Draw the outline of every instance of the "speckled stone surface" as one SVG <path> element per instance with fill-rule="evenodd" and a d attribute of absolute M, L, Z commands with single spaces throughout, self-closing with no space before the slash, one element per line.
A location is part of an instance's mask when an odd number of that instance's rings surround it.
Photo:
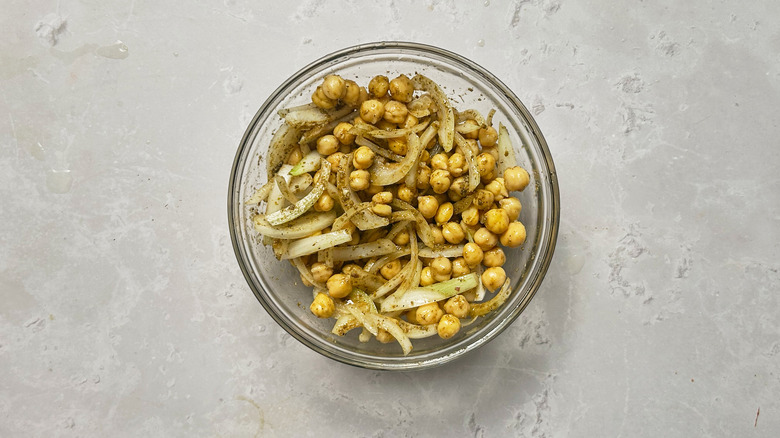
<path fill-rule="evenodd" d="M 780 105 L 780 3 L 772 1 L 573 1 L 569 0 L 370 2 L 345 1 L 259 2 L 232 0 L 176 5 L 157 2 L 4 0 L 0 17 L 0 424 L 0 436 L 324 436 L 727 437 L 780 436 L 780 247 L 780 134 L 778 112 Z M 226 221 L 227 180 L 236 147 L 250 118 L 269 93 L 291 73 L 328 52 L 364 41 L 406 39 L 440 46 L 471 58 L 500 77 L 530 107 L 547 139 L 557 165 L 562 197 L 561 232 L 557 251 L 543 288 L 511 328 L 481 350 L 442 368 L 412 373 L 388 373 L 355 369 L 319 356 L 290 337 L 271 320 L 246 286 L 232 252 Z"/>

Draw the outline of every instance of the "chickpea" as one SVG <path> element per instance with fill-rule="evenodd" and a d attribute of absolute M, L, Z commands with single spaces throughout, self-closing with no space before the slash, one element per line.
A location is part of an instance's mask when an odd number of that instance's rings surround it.
<path fill-rule="evenodd" d="M 496 247 L 484 252 L 484 258 L 482 263 L 487 267 L 498 267 L 503 266 L 506 260 L 506 256 L 503 250 L 499 247 Z"/>
<path fill-rule="evenodd" d="M 492 193 L 484 189 L 478 189 L 475 194 L 474 200 L 472 205 L 479 210 L 486 210 L 492 207 L 494 201 L 494 197 Z"/>
<path fill-rule="evenodd" d="M 400 184 L 398 188 L 397 193 L 397 197 L 401 200 L 408 203 L 412 203 L 415 198 L 417 194 L 416 188 L 410 188 L 404 184 Z"/>
<path fill-rule="evenodd" d="M 361 234 L 359 230 L 353 228 L 352 233 L 352 240 L 348 243 L 351 245 L 356 245 L 360 243 L 361 238 Z"/>
<path fill-rule="evenodd" d="M 372 197 L 372 201 L 376 203 L 387 204 L 391 203 L 393 199 L 393 195 L 392 192 L 388 191 L 384 191 L 376 193 Z"/>
<path fill-rule="evenodd" d="M 448 159 L 446 154 L 442 153 L 439 153 L 431 157 L 431 167 L 435 170 L 448 170 Z"/>
<path fill-rule="evenodd" d="M 321 137 L 317 140 L 317 150 L 321 155 L 329 156 L 337 152 L 340 146 L 339 140 L 333 135 L 328 134 Z M 338 163 L 335 164 L 338 165 Z"/>
<path fill-rule="evenodd" d="M 303 154 L 299 146 L 296 146 L 289 154 L 286 162 L 291 165 L 295 165 L 299 162 L 300 162 L 303 157 Z"/>
<path fill-rule="evenodd" d="M 353 155 L 353 166 L 357 169 L 368 169 L 373 163 L 374 158 L 375 154 L 371 149 L 365 146 L 361 146 L 356 149 Z"/>
<path fill-rule="evenodd" d="M 504 179 L 507 190 L 512 191 L 521 191 L 530 183 L 530 176 L 526 170 L 519 166 L 515 166 L 504 170 Z"/>
<path fill-rule="evenodd" d="M 431 219 L 436 215 L 439 208 L 439 204 L 435 197 L 431 195 L 418 197 L 418 209 L 423 216 L 427 219 Z"/>
<path fill-rule="evenodd" d="M 474 241 L 484 252 L 496 246 L 498 242 L 498 236 L 492 233 L 486 228 L 482 227 L 474 233 Z"/>
<path fill-rule="evenodd" d="M 329 99 L 334 100 L 338 100 L 343 98 L 346 92 L 346 83 L 344 79 L 337 75 L 327 75 L 324 80 L 321 86 L 324 95 Z"/>
<path fill-rule="evenodd" d="M 381 204 L 376 204 L 372 205 L 371 210 L 377 215 L 383 217 L 389 217 L 392 213 L 392 207 L 387 204 L 383 204 L 379 203 Z"/>
<path fill-rule="evenodd" d="M 456 202 L 462 199 L 468 192 L 468 184 L 465 177 L 462 176 L 455 179 L 451 184 L 448 190 L 448 195 L 451 200 Z"/>
<path fill-rule="evenodd" d="M 454 214 L 454 205 L 450 202 L 446 202 L 440 205 L 439 205 L 435 215 L 436 224 L 441 225 L 447 223 L 451 219 Z"/>
<path fill-rule="evenodd" d="M 416 317 L 416 314 L 417 308 L 413 308 L 405 313 L 406 318 L 409 323 L 414 324 L 419 324 L 419 322 Z"/>
<path fill-rule="evenodd" d="M 488 184 L 485 189 L 493 193 L 495 202 L 499 202 L 503 199 L 508 196 L 508 192 L 504 184 L 504 178 L 496 178 Z"/>
<path fill-rule="evenodd" d="M 394 100 L 407 103 L 412 101 L 414 91 L 414 87 L 411 81 L 407 76 L 402 74 L 390 81 L 389 87 L 389 91 Z"/>
<path fill-rule="evenodd" d="M 369 186 L 365 191 L 366 194 L 373 197 L 375 195 L 383 191 L 384 187 L 379 185 L 371 184 Z"/>
<path fill-rule="evenodd" d="M 378 129 L 389 131 L 397 128 L 397 125 L 389 122 L 383 118 L 382 119 L 378 121 L 375 125 Z M 385 103 L 384 101 L 383 104 Z"/>
<path fill-rule="evenodd" d="M 431 187 L 435 193 L 442 194 L 448 191 L 449 188 L 452 181 L 452 178 L 447 170 L 438 169 L 433 171 L 431 175 L 430 182 Z"/>
<path fill-rule="evenodd" d="M 410 235 L 408 231 L 404 230 L 404 231 L 399 232 L 392 240 L 396 245 L 403 246 L 409 244 L 410 240 Z"/>
<path fill-rule="evenodd" d="M 408 151 L 408 145 L 406 140 L 403 136 L 398 138 L 393 138 L 388 140 L 388 149 L 395 153 L 399 155 L 405 156 Z"/>
<path fill-rule="evenodd" d="M 499 235 L 506 231 L 509 226 L 510 221 L 508 213 L 504 210 L 500 208 L 495 208 L 487 211 L 486 216 L 485 227 L 490 231 L 495 234 Z"/>
<path fill-rule="evenodd" d="M 433 236 L 434 243 L 437 244 L 443 244 L 446 242 L 443 235 L 441 228 L 434 226 L 431 227 L 431 232 Z"/>
<path fill-rule="evenodd" d="M 430 178 L 432 172 L 430 168 L 422 164 L 418 166 L 417 174 L 416 185 L 419 190 L 424 190 L 430 187 Z"/>
<path fill-rule="evenodd" d="M 448 222 L 443 226 L 442 231 L 443 236 L 448 243 L 454 244 L 458 244 L 464 240 L 465 234 L 462 228 L 459 223 L 455 222 Z"/>
<path fill-rule="evenodd" d="M 356 191 L 363 190 L 369 187 L 370 183 L 370 175 L 368 171 L 364 170 L 355 170 L 350 173 L 349 183 L 351 188 Z"/>
<path fill-rule="evenodd" d="M 470 308 L 470 304 L 467 300 L 463 295 L 455 295 L 448 300 L 444 305 L 444 311 L 448 314 L 455 316 L 459 318 L 464 318 L 468 316 Z"/>
<path fill-rule="evenodd" d="M 489 154 L 493 156 L 494 160 L 498 161 L 499 156 L 498 149 L 495 147 L 483 147 L 481 152 Z"/>
<path fill-rule="evenodd" d="M 424 325 L 433 324 L 438 322 L 442 317 L 444 313 L 437 303 L 433 302 L 418 307 L 416 313 L 416 318 L 419 324 Z"/>
<path fill-rule="evenodd" d="M 340 163 L 341 157 L 346 155 L 340 152 L 335 152 L 333 153 L 328 155 L 326 159 L 331 164 L 333 171 L 331 172 L 331 176 L 336 173 L 336 168 L 337 170 Z"/>
<path fill-rule="evenodd" d="M 339 151 L 345 154 L 345 155 L 350 153 L 351 151 L 352 150 L 350 145 L 348 145 L 340 144 Z"/>
<path fill-rule="evenodd" d="M 495 169 L 496 161 L 492 155 L 488 153 L 482 152 L 477 156 L 476 161 L 476 165 L 479 173 L 482 178 L 486 177 L 494 173 Z"/>
<path fill-rule="evenodd" d="M 408 109 L 404 103 L 393 100 L 389 102 L 385 105 L 385 111 L 383 117 L 388 122 L 396 124 L 401 124 L 405 122 L 408 113 Z"/>
<path fill-rule="evenodd" d="M 322 263 L 317 262 L 312 265 L 311 270 L 312 275 L 315 281 L 325 283 L 333 274 L 333 269 Z"/>
<path fill-rule="evenodd" d="M 381 101 L 374 99 L 370 99 L 372 100 L 367 100 L 362 103 L 360 109 L 360 116 L 366 123 L 373 124 L 377 123 L 378 121 L 382 119 L 384 112 L 384 106 Z"/>
<path fill-rule="evenodd" d="M 452 263 L 448 258 L 444 257 L 437 257 L 432 261 L 430 266 L 432 273 L 433 279 L 438 282 L 449 280 L 452 270 Z"/>
<path fill-rule="evenodd" d="M 325 191 L 318 199 L 315 203 L 313 207 L 315 211 L 321 212 L 325 212 L 329 211 L 333 208 L 335 203 L 333 198 Z"/>
<path fill-rule="evenodd" d="M 355 81 L 349 80 L 345 80 L 345 93 L 341 100 L 346 104 L 351 107 L 357 106 L 360 102 L 360 92 L 361 88 Z"/>
<path fill-rule="evenodd" d="M 497 142 L 498 136 L 496 129 L 491 126 L 489 127 L 485 127 L 480 129 L 478 133 L 479 143 L 484 147 L 491 147 L 495 146 Z"/>
<path fill-rule="evenodd" d="M 368 86 L 368 92 L 374 97 L 379 98 L 383 97 L 387 94 L 389 87 L 389 80 L 386 76 L 382 75 L 378 75 L 371 79 Z"/>
<path fill-rule="evenodd" d="M 459 318 L 453 315 L 449 314 L 444 314 L 440 319 L 437 325 L 437 332 L 440 338 L 444 339 L 448 339 L 454 336 L 460 329 L 461 324 Z"/>
<path fill-rule="evenodd" d="M 318 293 L 312 302 L 310 306 L 310 311 L 316 316 L 320 318 L 328 318 L 332 316 L 335 310 L 335 305 L 332 299 L 327 295 L 323 293 Z"/>
<path fill-rule="evenodd" d="M 407 113 L 407 115 L 403 123 L 402 127 L 405 128 L 409 128 L 417 125 L 419 122 L 418 118 L 412 115 Z"/>
<path fill-rule="evenodd" d="M 325 95 L 321 86 L 318 86 L 311 98 L 313 103 L 318 107 L 326 110 L 331 109 L 335 107 L 338 102 L 329 98 Z"/>
<path fill-rule="evenodd" d="M 395 340 L 395 339 L 388 331 L 381 328 L 379 328 L 376 337 L 377 341 L 381 343 L 389 343 Z"/>
<path fill-rule="evenodd" d="M 506 275 L 504 269 L 500 267 L 490 267 L 484 271 L 481 278 L 483 284 L 488 290 L 492 292 L 502 286 L 506 279 Z"/>
<path fill-rule="evenodd" d="M 452 277 L 458 277 L 469 274 L 471 270 L 463 257 L 459 257 L 452 261 Z"/>
<path fill-rule="evenodd" d="M 524 226 L 521 222 L 516 221 L 509 224 L 509 226 L 506 231 L 502 234 L 500 238 L 501 244 L 507 247 L 516 247 L 521 245 L 525 242 L 526 238 L 526 230 Z"/>
<path fill-rule="evenodd" d="M 340 122 L 333 130 L 333 136 L 336 137 L 341 145 L 352 145 L 355 139 L 355 135 L 349 132 L 353 127 L 353 125 L 349 123 L 345 122 Z"/>
<path fill-rule="evenodd" d="M 462 134 L 464 138 L 474 140 L 479 138 L 480 125 L 473 119 L 468 119 L 461 125 L 461 129 L 465 131 L 470 131 Z"/>
<path fill-rule="evenodd" d="M 380 273 L 384 278 L 388 280 L 392 278 L 396 275 L 401 271 L 401 261 L 397 259 L 386 264 L 380 269 Z"/>
<path fill-rule="evenodd" d="M 472 242 L 470 242 L 464 245 L 463 253 L 463 257 L 466 262 L 470 268 L 474 268 L 480 264 L 483 260 L 484 255 L 483 251 L 480 246 Z"/>
<path fill-rule="evenodd" d="M 466 225 L 473 226 L 477 225 L 479 222 L 479 212 L 476 207 L 472 205 L 462 212 L 461 215 L 463 221 Z"/>
<path fill-rule="evenodd" d="M 432 271 L 430 267 L 424 267 L 421 272 L 420 282 L 420 286 L 427 286 L 432 284 L 436 282 L 434 281 Z"/>
<path fill-rule="evenodd" d="M 499 203 L 500 207 L 507 212 L 510 221 L 516 221 L 519 217 L 519 215 L 522 209 L 522 205 L 518 199 L 513 197 L 507 197 L 500 200 Z"/>
<path fill-rule="evenodd" d="M 448 160 L 448 164 L 447 168 L 453 177 L 458 177 L 464 174 L 467 170 L 467 166 L 465 158 L 462 154 L 456 152 L 451 155 Z"/>
<path fill-rule="evenodd" d="M 326 284 L 327 286 L 329 295 L 334 298 L 342 298 L 347 296 L 352 290 L 352 283 L 351 276 L 346 274 L 340 273 L 332 275 L 328 280 Z"/>

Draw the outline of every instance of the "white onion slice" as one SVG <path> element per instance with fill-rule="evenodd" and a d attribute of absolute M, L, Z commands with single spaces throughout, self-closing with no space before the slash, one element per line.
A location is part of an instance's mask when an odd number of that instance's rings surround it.
<path fill-rule="evenodd" d="M 337 231 L 303 238 L 291 242 L 288 247 L 287 253 L 282 256 L 282 259 L 298 258 L 306 255 L 325 250 L 350 241 L 352 237 L 350 232 L 346 230 Z"/>

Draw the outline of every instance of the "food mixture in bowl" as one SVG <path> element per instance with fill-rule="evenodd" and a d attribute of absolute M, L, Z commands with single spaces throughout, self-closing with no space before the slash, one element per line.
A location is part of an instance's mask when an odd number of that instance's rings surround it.
<path fill-rule="evenodd" d="M 515 248 L 524 244 L 527 230 L 519 220 L 522 204 L 514 194 L 526 188 L 530 179 L 528 172 L 517 164 L 508 131 L 503 125 L 493 126 L 494 109 L 485 115 L 471 108 L 455 108 L 438 84 L 421 75 L 374 76 L 365 87 L 334 74 L 326 76 L 311 97 L 312 103 L 278 111 L 284 122 L 272 137 L 266 159 L 267 182 L 244 203 L 252 208 L 254 229 L 280 260 L 287 260 L 300 271 L 301 281 L 314 290 L 309 308 L 314 316 L 334 319 L 332 333 L 342 337 L 355 330 L 362 342 L 397 342 L 405 355 L 412 351 L 414 339 L 436 336 L 447 339 L 478 318 L 500 307 L 511 294 L 510 280 L 502 267 L 507 260 L 503 247 Z"/>

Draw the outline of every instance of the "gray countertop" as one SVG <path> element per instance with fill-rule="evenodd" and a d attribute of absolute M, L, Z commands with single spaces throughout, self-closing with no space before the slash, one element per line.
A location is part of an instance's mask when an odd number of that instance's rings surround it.
<path fill-rule="evenodd" d="M 780 436 L 780 319 L 778 313 L 780 282 L 780 116 L 780 2 L 717 1 L 390 1 L 377 5 L 353 1 L 254 2 L 237 0 L 176 5 L 157 2 L 5 0 L 0 19 L 0 367 L 0 436 L 342 436 L 715 437 Z M 473 59 L 505 81 L 533 112 L 549 144 L 558 170 L 562 202 L 560 240 L 543 288 L 512 327 L 479 351 L 443 367 L 422 372 L 392 373 L 361 370 L 329 360 L 307 349 L 275 324 L 253 297 L 236 263 L 227 229 L 226 196 L 230 166 L 246 125 L 267 96 L 290 74 L 328 52 L 363 42 L 395 39 L 434 44 Z"/>

